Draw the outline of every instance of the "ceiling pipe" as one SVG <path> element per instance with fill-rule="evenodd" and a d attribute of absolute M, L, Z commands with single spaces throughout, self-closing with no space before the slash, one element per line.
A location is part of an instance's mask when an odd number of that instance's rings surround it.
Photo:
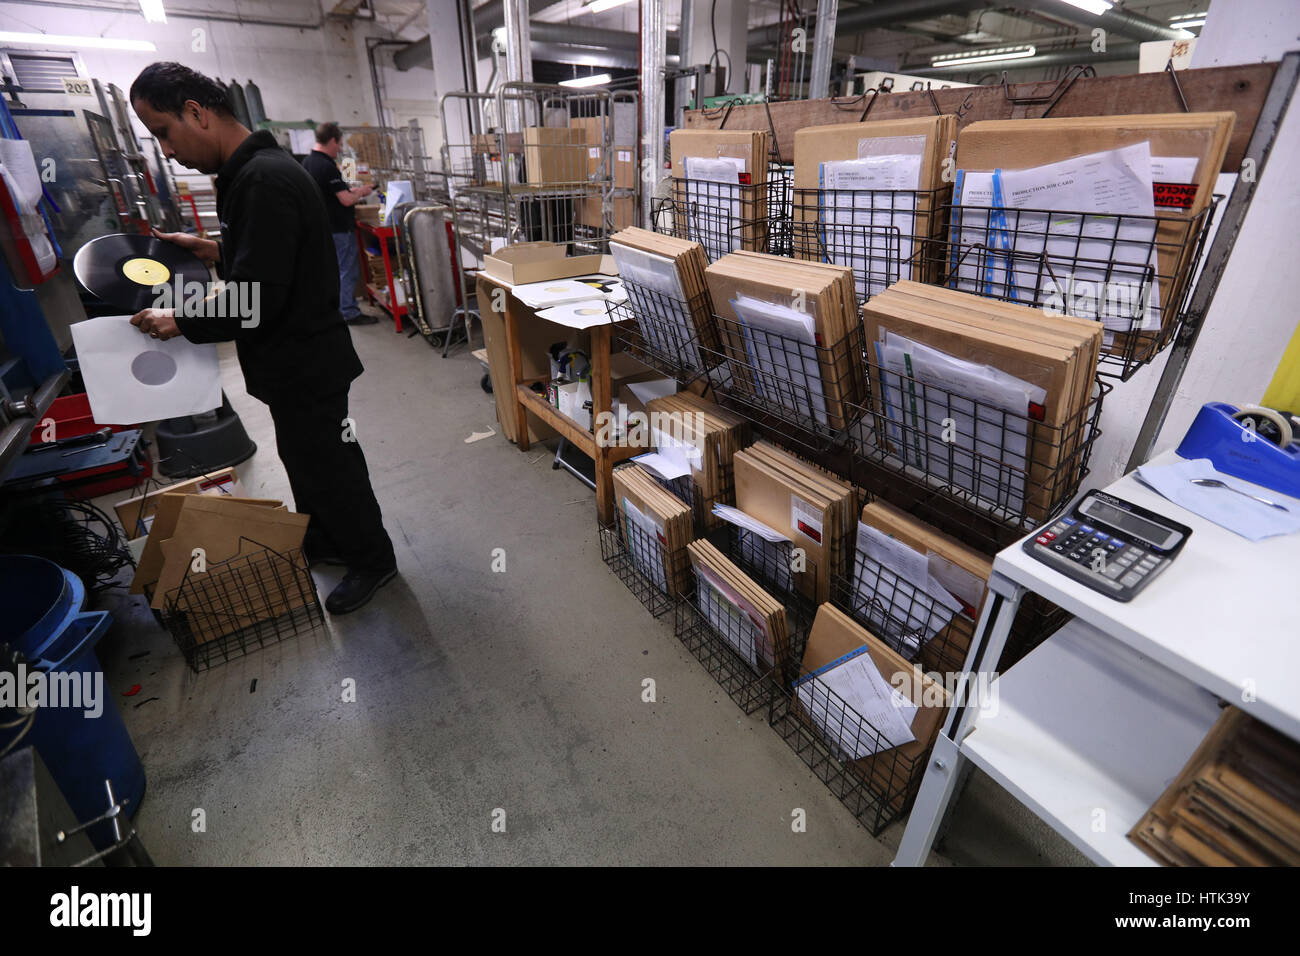
<path fill-rule="evenodd" d="M 886 0 L 864 7 L 839 11 L 835 29 L 838 37 L 854 35 L 875 27 L 883 27 L 893 23 L 911 22 L 952 13 L 965 13 L 993 6 L 986 0 Z M 774 48 L 780 43 L 781 26 L 779 22 L 747 31 L 747 45 L 749 49 Z"/>
<path fill-rule="evenodd" d="M 1098 15 L 1093 15 L 1073 5 L 1056 0 L 1015 0 L 1016 5 L 1091 29 L 1100 27 L 1109 33 L 1141 41 L 1186 39 L 1185 32 L 1142 16 L 1115 8 Z"/>
<path fill-rule="evenodd" d="M 1105 53 L 1093 53 L 1089 46 L 1044 52 L 1031 58 L 974 64 L 955 63 L 938 66 L 901 66 L 899 72 L 909 75 L 928 76 L 949 76 L 954 73 L 999 73 L 1004 70 L 1011 71 L 1061 65 L 1089 64 L 1139 59 L 1140 43 L 1110 45 Z"/>
<path fill-rule="evenodd" d="M 637 53 L 641 47 L 638 33 L 576 26 L 562 23 L 556 24 L 531 20 L 530 29 L 534 58 L 552 60 L 559 46 L 574 47 L 575 55 L 585 49 L 589 53 L 593 50 L 607 50 L 613 53 Z M 432 68 L 429 37 L 425 37 L 396 52 L 393 57 L 394 64 L 400 72 L 416 67 Z M 491 49 L 491 34 L 479 32 L 478 53 L 481 58 L 489 58 Z M 669 34 L 667 40 L 668 54 L 677 54 L 677 34 Z M 476 31 L 481 29 L 479 21 L 475 18 Z"/>

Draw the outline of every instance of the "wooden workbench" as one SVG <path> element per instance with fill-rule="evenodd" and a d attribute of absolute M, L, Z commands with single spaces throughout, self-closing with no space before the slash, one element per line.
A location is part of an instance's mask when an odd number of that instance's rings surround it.
<path fill-rule="evenodd" d="M 530 386 L 536 382 L 547 383 L 550 379 L 548 358 L 525 355 L 525 351 L 536 348 L 536 336 L 526 334 L 530 327 L 540 323 L 552 327 L 560 338 L 571 335 L 575 330 L 538 319 L 534 311 L 510 294 L 510 285 L 481 272 L 477 278 L 480 314 L 486 317 L 492 312 L 493 293 L 497 289 L 505 290 L 504 333 L 504 357 L 509 371 L 504 382 L 498 368 L 492 368 L 494 392 L 497 396 L 499 417 L 507 435 L 525 452 L 530 446 L 529 414 L 553 429 L 593 460 L 595 467 L 597 515 L 601 526 L 610 524 L 614 517 L 613 466 L 648 449 L 623 445 L 607 446 L 598 443 L 594 434 L 550 404 L 546 397 L 531 390 Z M 601 324 L 589 328 L 593 423 L 598 422 L 602 413 L 611 411 L 610 365 L 612 324 Z M 547 369 L 546 374 L 525 374 L 524 368 L 526 359 L 532 371 Z"/>

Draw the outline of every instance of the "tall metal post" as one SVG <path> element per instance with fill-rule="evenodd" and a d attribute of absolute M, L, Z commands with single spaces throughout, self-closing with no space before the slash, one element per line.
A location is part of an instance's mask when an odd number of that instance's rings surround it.
<path fill-rule="evenodd" d="M 529 20 L 528 0 L 504 0 L 505 31 L 506 41 L 506 75 L 508 81 L 532 83 L 533 79 L 531 59 L 531 42 Z"/>
<path fill-rule="evenodd" d="M 838 4 L 838 0 L 818 0 L 813 42 L 814 46 L 809 93 L 808 99 L 817 99 L 829 97 L 830 68 L 833 55 Z"/>
<path fill-rule="evenodd" d="M 641 126 L 642 130 L 642 225 L 648 229 L 651 224 L 651 212 L 655 189 L 663 173 L 663 150 L 665 123 L 664 80 L 666 57 L 666 27 L 664 13 L 664 0 L 641 0 L 640 9 L 641 53 L 641 70 L 640 83 L 642 114 Z"/>
<path fill-rule="evenodd" d="M 678 45 L 679 53 L 678 70 L 685 71 L 695 64 L 696 59 L 692 41 L 693 19 L 693 0 L 680 0 L 681 15 L 678 30 Z M 685 75 L 677 80 L 675 94 L 675 127 L 684 126 L 684 113 L 691 94 L 691 75 Z"/>

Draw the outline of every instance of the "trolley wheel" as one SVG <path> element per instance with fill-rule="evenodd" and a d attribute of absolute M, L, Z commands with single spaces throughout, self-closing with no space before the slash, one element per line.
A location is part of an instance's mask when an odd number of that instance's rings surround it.
<path fill-rule="evenodd" d="M 488 394 L 493 394 L 493 388 L 491 380 L 490 373 L 486 372 L 482 376 L 480 383 L 482 390 Z"/>

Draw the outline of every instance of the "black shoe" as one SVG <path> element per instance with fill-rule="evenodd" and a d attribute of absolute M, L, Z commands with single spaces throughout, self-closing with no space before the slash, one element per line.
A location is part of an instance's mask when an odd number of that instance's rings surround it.
<path fill-rule="evenodd" d="M 325 602 L 326 610 L 333 615 L 340 615 L 352 612 L 365 605 L 379 588 L 397 575 L 397 568 L 395 566 L 385 571 L 378 572 L 354 571 L 350 570 L 330 594 Z"/>
<path fill-rule="evenodd" d="M 345 318 L 345 323 L 350 326 L 359 326 L 375 324 L 380 320 L 376 316 L 368 315 L 363 313 L 350 318 Z"/>

